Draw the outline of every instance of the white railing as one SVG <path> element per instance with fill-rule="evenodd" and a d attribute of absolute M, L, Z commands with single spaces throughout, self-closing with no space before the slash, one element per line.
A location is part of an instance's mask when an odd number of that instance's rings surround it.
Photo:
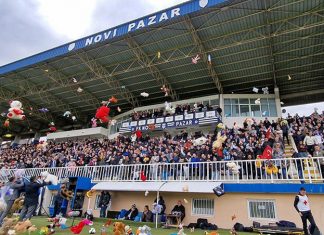
<path fill-rule="evenodd" d="M 146 181 L 212 181 L 244 183 L 251 182 L 257 183 L 266 182 L 270 183 L 291 182 L 296 182 L 303 181 L 311 183 L 323 183 L 323 176 L 320 163 L 324 162 L 324 158 L 285 158 L 287 159 L 276 160 L 272 159 L 272 161 L 262 160 L 226 161 L 178 163 L 154 164 L 140 164 L 124 165 L 86 166 L 70 168 L 66 167 L 56 168 L 44 168 L 22 169 L 24 177 L 35 176 L 39 176 L 41 172 L 46 170 L 50 173 L 62 178 L 69 177 L 88 177 L 92 179 L 92 182 L 115 181 L 143 181 L 142 175 L 146 176 Z M 13 175 L 16 170 L 0 169 L 0 178 L 2 181 Z"/>

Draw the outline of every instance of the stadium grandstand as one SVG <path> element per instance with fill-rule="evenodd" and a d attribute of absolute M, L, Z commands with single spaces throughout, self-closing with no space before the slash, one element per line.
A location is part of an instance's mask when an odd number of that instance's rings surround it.
<path fill-rule="evenodd" d="M 69 178 L 75 196 L 66 202 L 64 209 L 93 210 L 94 216 L 99 216 L 101 191 L 109 191 L 113 198 L 108 211 L 117 213 L 135 203 L 141 208 L 163 195 L 165 202 L 166 218 L 179 199 L 184 201 L 187 213 L 183 221 L 186 226 L 200 218 L 205 218 L 223 228 L 231 228 L 236 221 L 251 226 L 253 221 L 268 223 L 284 220 L 294 221 L 301 228 L 301 221 L 293 206 L 293 200 L 301 185 L 311 192 L 313 214 L 317 221 L 323 220 L 322 204 L 324 173 L 323 135 L 324 131 L 324 107 L 320 107 L 306 117 L 291 114 L 282 119 L 283 107 L 324 101 L 323 49 L 324 15 L 324 0 L 193 0 L 181 4 L 0 67 L 0 94 L 1 122 L 0 177 L 4 181 L 18 172 L 26 177 L 39 175 L 46 170 L 60 179 Z M 53 185 L 45 190 L 41 203 L 53 213 L 53 197 L 59 188 Z M 108 106 L 109 121 L 98 116 L 99 109 Z M 219 191 L 226 192 L 224 196 L 215 198 Z M 93 200 L 88 195 L 89 190 L 94 190 Z M 157 223 L 164 218 L 155 216 Z M 323 224 L 317 224 L 323 230 Z"/>

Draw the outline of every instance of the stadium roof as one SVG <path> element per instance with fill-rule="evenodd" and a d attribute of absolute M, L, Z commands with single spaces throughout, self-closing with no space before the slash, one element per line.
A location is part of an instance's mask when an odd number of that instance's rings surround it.
<path fill-rule="evenodd" d="M 32 106 L 32 115 L 28 120 L 46 123 L 53 120 L 58 121 L 64 112 L 68 110 L 75 114 L 80 122 L 84 122 L 93 116 L 101 101 L 113 95 L 119 99 L 118 105 L 125 111 L 134 107 L 164 102 L 165 97 L 160 88 L 165 84 L 170 90 L 170 100 L 175 100 L 220 93 L 251 93 L 254 86 L 261 88 L 267 86 L 272 90 L 277 85 L 285 105 L 299 104 L 324 100 L 324 35 L 324 0 L 201 0 L 193 0 L 113 28 L 15 62 L 0 67 L 0 104 L 2 112 L 8 110 L 8 100 L 16 99 L 22 101 L 27 114 Z M 194 65 L 191 59 L 198 54 L 202 58 Z M 49 113 L 41 113 L 37 110 L 43 107 L 49 108 Z M 151 95 L 147 99 L 140 96 L 140 92 L 147 92 Z M 208 55 L 211 55 L 211 66 L 208 62 Z M 77 92 L 78 87 L 83 88 L 83 92 Z M 292 79 L 288 81 L 288 74 Z M 73 82 L 74 77 L 78 83 Z"/>

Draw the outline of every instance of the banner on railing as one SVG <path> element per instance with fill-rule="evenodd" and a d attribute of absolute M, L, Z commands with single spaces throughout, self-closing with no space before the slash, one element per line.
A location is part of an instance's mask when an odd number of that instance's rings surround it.
<path fill-rule="evenodd" d="M 181 115 L 177 115 L 165 117 L 161 117 L 143 120 L 123 122 L 119 130 L 120 133 L 124 133 L 131 132 L 138 130 L 144 131 L 147 130 L 161 130 L 169 128 L 173 128 L 190 126 L 207 124 L 216 123 L 220 123 L 220 118 L 216 110 L 200 112 Z"/>

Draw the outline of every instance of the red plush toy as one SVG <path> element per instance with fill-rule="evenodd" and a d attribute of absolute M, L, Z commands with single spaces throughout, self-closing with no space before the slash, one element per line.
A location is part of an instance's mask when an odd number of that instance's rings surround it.
<path fill-rule="evenodd" d="M 96 113 L 95 118 L 100 120 L 101 123 L 108 123 L 109 119 L 108 118 L 110 112 L 110 108 L 108 107 L 109 103 L 117 103 L 118 100 L 114 97 L 111 97 L 108 102 L 104 101 L 102 106 L 97 109 Z"/>

